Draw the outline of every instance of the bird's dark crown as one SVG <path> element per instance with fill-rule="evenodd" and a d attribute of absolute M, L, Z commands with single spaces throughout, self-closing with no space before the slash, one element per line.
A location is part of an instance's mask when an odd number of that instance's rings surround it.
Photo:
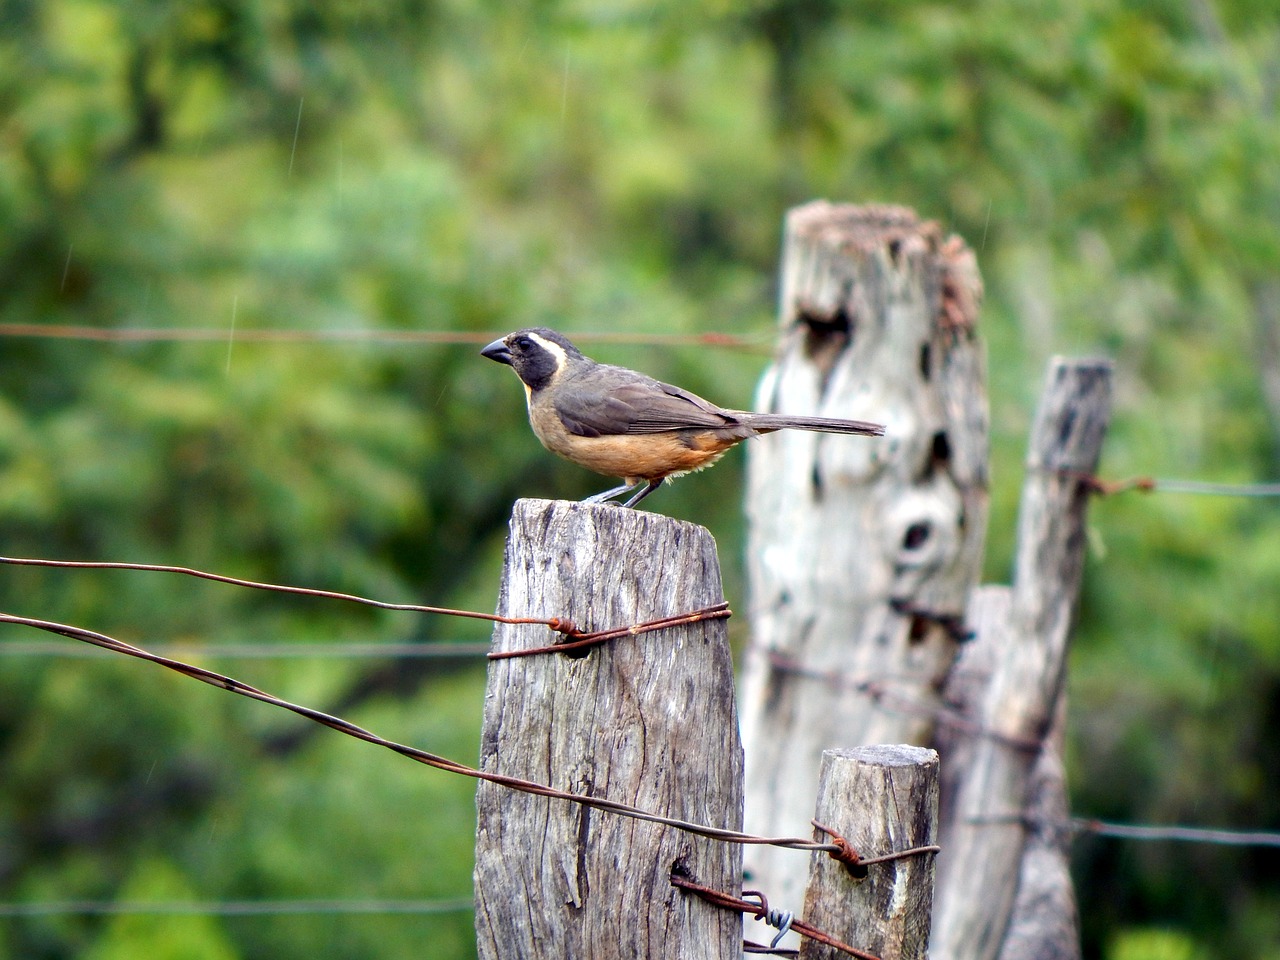
<path fill-rule="evenodd" d="M 523 382 L 532 390 L 538 390 L 548 385 L 570 361 L 584 359 L 582 354 L 567 338 L 555 331 L 544 327 L 530 327 L 515 331 L 486 349 L 485 354 L 493 359 L 509 363 Z M 506 349 L 493 350 L 500 345 Z"/>
<path fill-rule="evenodd" d="M 544 340 L 557 345 L 561 347 L 569 357 L 579 357 L 583 356 L 576 346 L 565 336 L 554 330 L 544 327 L 530 327 L 515 331 L 506 337 L 509 347 L 512 341 L 521 337 L 530 338 L 530 335 L 536 335 Z"/>

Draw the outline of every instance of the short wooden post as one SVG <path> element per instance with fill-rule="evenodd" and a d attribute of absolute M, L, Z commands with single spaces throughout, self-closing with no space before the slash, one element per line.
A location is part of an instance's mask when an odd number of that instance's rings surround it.
<path fill-rule="evenodd" d="M 731 663 L 724 620 L 712 620 L 624 638 L 577 657 L 556 654 L 491 662 L 486 692 L 481 767 L 575 792 L 622 801 L 660 814 L 740 830 L 742 814 L 742 753 L 737 731 Z M 740 958 L 741 918 L 670 887 L 669 874 L 678 859 L 698 881 L 735 894 L 741 887 L 741 848 L 566 802 L 481 783 L 477 791 L 478 824 L 475 876 L 478 951 L 480 958 Z M 498 613 L 569 618 L 586 630 L 623 626 L 707 607 L 723 597 L 717 555 L 710 533 L 695 525 L 617 506 L 522 500 L 514 506 Z M 493 649 L 503 651 L 544 645 L 554 639 L 544 626 L 497 626 Z"/>
<path fill-rule="evenodd" d="M 1083 570 L 1086 543 L 1085 516 L 1090 492 L 1086 481 L 1096 470 L 1110 410 L 1110 364 L 1104 360 L 1053 360 L 1030 441 L 1020 512 L 1014 584 L 1008 594 L 980 592 L 991 607 L 981 618 L 977 644 L 989 647 L 983 658 L 992 668 L 989 684 L 978 700 L 975 721 L 980 731 L 968 747 L 943 826 L 932 952 L 933 960 L 992 960 L 1001 954 L 1021 876 L 1027 876 L 1023 861 L 1037 761 L 1059 708 L 1069 636 Z M 1070 955 L 1068 943 L 1031 951 L 1036 956 Z M 1039 768 L 1050 788 L 1055 777 L 1050 764 Z M 1047 796 L 1040 798 L 1041 809 L 1062 809 Z M 1070 890 L 1049 893 L 1070 904 Z M 1040 874 L 1056 874 L 1065 883 L 1065 868 Z M 1051 845 L 1041 845 L 1039 853 L 1052 853 Z"/>
<path fill-rule="evenodd" d="M 747 500 L 752 634 L 743 662 L 742 717 L 747 756 L 747 827 L 754 834 L 792 835 L 807 828 L 823 750 L 833 746 L 928 741 L 940 684 L 951 664 L 968 595 L 980 574 L 987 508 L 987 414 L 984 348 L 975 331 L 981 285 L 972 254 L 962 242 L 903 208 L 841 206 L 816 201 L 788 213 L 782 269 L 779 358 L 760 383 L 756 407 L 765 410 L 878 420 L 887 424 L 887 436 L 873 440 L 784 431 L 750 444 Z M 745 853 L 749 875 L 773 896 L 796 902 L 804 889 L 805 866 L 788 852 L 755 847 Z"/>
<path fill-rule="evenodd" d="M 935 844 L 937 820 L 939 769 L 938 754 L 930 749 L 900 745 L 823 751 L 815 820 L 841 834 L 864 858 L 900 850 Z M 933 894 L 934 855 L 930 853 L 868 866 L 865 878 L 856 879 L 845 866 L 824 853 L 813 853 L 804 904 L 803 919 L 837 939 L 887 960 L 924 960 L 927 954 Z M 846 956 L 834 948 L 806 939 L 801 943 L 800 956 L 806 960 L 833 960 Z M 831 839 L 820 832 L 816 839 Z"/>

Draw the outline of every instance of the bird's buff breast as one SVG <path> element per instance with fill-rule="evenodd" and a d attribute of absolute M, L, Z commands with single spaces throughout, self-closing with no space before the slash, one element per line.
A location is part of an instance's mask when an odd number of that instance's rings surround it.
<path fill-rule="evenodd" d="M 630 483 L 680 475 L 709 466 L 718 460 L 733 442 L 718 437 L 711 431 L 685 431 L 654 434 L 615 435 L 598 437 L 583 437 L 568 433 L 553 410 L 531 402 L 529 409 L 532 430 L 545 447 L 563 458 L 603 475 L 625 479 Z"/>

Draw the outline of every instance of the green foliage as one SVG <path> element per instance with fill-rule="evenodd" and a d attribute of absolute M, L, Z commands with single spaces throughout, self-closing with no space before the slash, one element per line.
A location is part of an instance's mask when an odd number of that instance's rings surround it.
<path fill-rule="evenodd" d="M 112 917 L 100 938 L 84 953 L 85 960 L 131 960 L 139 956 L 163 960 L 236 960 L 240 956 L 215 920 L 206 916 L 149 916 L 127 914 Z M 121 888 L 121 900 L 142 902 L 167 900 L 181 902 L 191 897 L 192 889 L 183 876 L 169 864 L 162 861 L 146 861 L 139 864 Z"/>
<path fill-rule="evenodd" d="M 1128 930 L 1118 935 L 1109 952 L 1109 956 L 1115 960 L 1198 960 L 1204 955 L 1189 938 L 1172 931 L 1149 929 Z"/>
<path fill-rule="evenodd" d="M 0 339 L 0 526 L 5 554 L 174 563 L 408 601 L 491 607 L 509 503 L 518 495 L 583 496 L 603 483 L 547 456 L 528 433 L 518 387 L 467 347 L 362 341 L 256 343 L 246 330 L 362 333 L 440 330 L 488 336 L 536 321 L 574 332 L 741 332 L 768 339 L 780 215 L 810 197 L 907 203 L 964 235 L 978 252 L 987 290 L 995 477 L 988 571 L 997 580 L 1008 570 L 1026 428 L 1048 354 L 1098 352 L 1117 359 L 1118 408 L 1105 459 L 1106 472 L 1246 481 L 1275 476 L 1279 412 L 1266 408 L 1265 290 L 1280 274 L 1280 19 L 1270 3 L 981 2 L 847 5 L 829 1 L 303 3 L 298 0 L 0 0 L 0 323 L 215 333 L 213 340 L 102 343 L 37 337 Z M 298 725 L 298 721 L 137 663 L 0 657 L 0 899 L 456 897 L 469 891 L 472 786 Z M 1121 819 L 1277 828 L 1280 664 L 1275 503 L 1133 494 L 1099 504 L 1072 678 L 1072 779 L 1077 811 Z M 360 641 L 483 637 L 483 627 L 272 596 L 161 575 L 4 568 L 0 609 L 86 625 L 138 642 Z M 1278 874 L 1272 861 L 1242 853 L 1086 841 L 1078 850 L 1088 954 L 1121 957 L 1274 957 Z M 0 930 L 0 956 L 467 956 L 474 950 L 467 916 L 199 919 L 61 917 L 11 921 Z M 479 675 L 349 661 L 247 661 L 224 668 L 274 692 L 343 711 L 389 735 L 464 759 L 476 756 Z M 730 404 L 745 405 L 768 351 L 618 346 L 582 340 L 595 356 L 644 368 Z M 651 503 L 715 531 L 735 607 L 741 608 L 740 455 L 710 473 L 683 480 Z"/>

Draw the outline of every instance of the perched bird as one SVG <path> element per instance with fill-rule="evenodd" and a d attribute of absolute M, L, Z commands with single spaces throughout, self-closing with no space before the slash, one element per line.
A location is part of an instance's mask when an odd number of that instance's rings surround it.
<path fill-rule="evenodd" d="M 547 449 L 577 464 L 604 475 L 625 479 L 624 484 L 589 498 L 587 502 L 603 502 L 646 485 L 623 505 L 632 508 L 667 480 L 712 465 L 729 448 L 750 437 L 787 429 L 874 436 L 883 435 L 884 426 L 864 421 L 758 413 L 724 409 L 692 393 L 627 368 L 601 364 L 583 355 L 566 337 L 548 328 L 523 328 L 487 345 L 480 353 L 487 358 L 510 365 L 525 386 L 531 429 Z"/>

